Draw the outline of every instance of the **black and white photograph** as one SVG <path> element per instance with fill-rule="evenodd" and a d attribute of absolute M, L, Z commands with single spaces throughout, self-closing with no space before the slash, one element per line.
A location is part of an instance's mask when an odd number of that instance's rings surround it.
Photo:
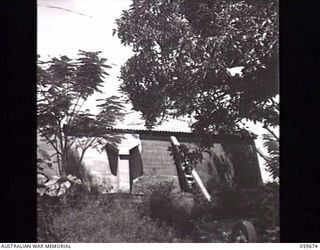
<path fill-rule="evenodd" d="M 279 170 L 279 148 L 280 140 L 279 125 L 280 105 L 279 88 L 279 0 L 37 0 L 37 113 L 37 242 L 42 243 L 280 243 L 279 194 L 280 185 Z"/>

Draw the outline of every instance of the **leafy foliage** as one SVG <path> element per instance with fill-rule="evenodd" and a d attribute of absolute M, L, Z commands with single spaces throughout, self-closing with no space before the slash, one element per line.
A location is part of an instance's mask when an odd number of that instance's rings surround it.
<path fill-rule="evenodd" d="M 185 174 L 191 175 L 194 167 L 196 167 L 197 164 L 202 161 L 203 157 L 201 149 L 197 148 L 192 149 L 185 144 L 181 144 L 178 146 L 173 146 L 168 148 L 168 151 L 170 151 L 170 155 L 173 157 L 175 164 L 177 167 L 177 173 L 178 173 L 181 190 L 184 192 L 189 192 L 194 188 L 195 184 L 196 183 L 189 183 L 186 178 Z"/>
<path fill-rule="evenodd" d="M 165 221 L 168 213 L 170 213 L 168 208 L 172 205 L 171 204 L 169 196 L 173 190 L 174 188 L 173 183 L 160 183 L 162 184 L 152 185 L 148 186 L 148 189 L 147 194 L 149 194 L 150 198 L 149 197 L 150 207 L 150 217 L 155 219 L 159 219 L 161 221 Z"/>
<path fill-rule="evenodd" d="M 78 166 L 80 167 L 84 154 L 89 147 L 100 149 L 102 145 L 108 142 L 113 143 L 119 142 L 119 137 L 115 136 L 101 136 L 101 130 L 112 127 L 116 121 L 124 116 L 123 106 L 119 98 L 115 96 L 97 100 L 100 102 L 97 106 L 101 111 L 96 115 L 91 114 L 88 109 L 82 109 L 89 97 L 96 93 L 102 93 L 101 89 L 106 73 L 105 69 L 110 68 L 106 63 L 106 59 L 99 56 L 100 52 L 88 52 L 80 50 L 77 59 L 71 59 L 66 56 L 55 57 L 45 62 L 40 60 L 38 55 L 37 87 L 38 107 L 37 111 L 38 123 L 38 130 L 40 133 L 55 150 L 57 155 L 60 175 L 65 177 L 67 173 L 67 165 L 70 148 L 74 145 L 81 150 Z M 75 136 L 75 132 L 79 136 Z"/>
<path fill-rule="evenodd" d="M 266 157 L 266 161 L 265 166 L 266 164 L 266 169 L 270 174 L 272 178 L 275 182 L 279 180 L 279 159 L 280 155 L 279 146 L 279 140 L 271 134 L 265 134 L 263 135 L 264 147 L 266 147 L 268 151 L 268 156 Z"/>
<path fill-rule="evenodd" d="M 37 171 L 42 171 L 46 169 L 47 168 L 52 168 L 52 163 L 51 158 L 48 153 L 44 150 L 37 148 Z"/>
<path fill-rule="evenodd" d="M 74 176 L 70 174 L 65 177 L 57 176 L 51 176 L 46 173 L 47 170 L 53 168 L 51 159 L 47 152 L 38 148 L 37 153 L 37 193 L 41 196 L 45 195 L 50 196 L 56 197 L 61 196 L 67 193 L 74 184 L 82 185 L 81 180 Z"/>
<path fill-rule="evenodd" d="M 271 182 L 265 184 L 254 190 L 241 189 L 237 187 L 227 188 L 225 187 L 216 193 L 217 199 L 211 207 L 211 218 L 248 218 L 253 221 L 259 232 L 259 234 L 263 234 L 266 230 L 276 228 L 274 227 L 279 227 L 279 184 L 275 182 Z"/>
<path fill-rule="evenodd" d="M 234 0 L 230 1 L 218 0 L 213 1 L 205 0 L 196 1 L 188 0 L 135 0 L 130 9 L 123 12 L 121 18 L 117 20 L 117 27 L 115 31 L 121 40 L 122 44 L 132 46 L 134 54 L 121 69 L 122 91 L 127 94 L 133 104 L 135 110 L 141 111 L 148 127 L 151 127 L 169 116 L 175 117 L 187 115 L 195 119 L 192 129 L 205 133 L 219 131 L 232 132 L 241 128 L 240 121 L 245 120 L 264 123 L 271 126 L 278 125 L 278 104 L 274 98 L 278 93 L 278 73 L 277 69 L 278 45 L 278 9 L 277 0 L 258 1 L 248 0 Z M 230 69 L 241 68 L 241 73 L 235 76 L 230 73 Z"/>
<path fill-rule="evenodd" d="M 194 148 L 192 149 L 185 144 L 180 144 L 178 153 L 177 155 L 173 154 L 173 150 L 171 146 L 170 148 L 169 146 L 168 151 L 172 152 L 169 154 L 172 155 L 175 159 L 175 157 L 179 157 L 179 162 L 185 167 L 190 167 L 190 166 L 194 167 L 200 162 L 204 159 L 203 158 L 202 152 L 200 148 Z"/>
<path fill-rule="evenodd" d="M 166 225 L 173 226 L 181 237 L 186 236 L 191 237 L 195 232 L 195 228 L 191 220 L 191 215 L 188 211 L 188 206 L 192 208 L 193 203 L 188 205 L 183 202 L 183 205 L 179 204 L 179 200 L 185 200 L 189 200 L 182 194 L 178 194 L 178 199 L 174 199 L 174 192 L 173 194 L 174 187 L 173 182 L 166 182 L 159 184 L 153 185 L 149 187 L 149 197 L 148 201 L 149 205 L 149 216 L 160 223 L 160 225 Z"/>
<path fill-rule="evenodd" d="M 54 197 L 42 197 L 38 204 L 41 204 L 38 216 L 38 242 L 85 242 L 89 243 L 96 242 L 116 242 L 120 243 L 137 242 L 183 242 L 173 227 L 163 224 L 162 225 L 145 214 L 140 204 L 134 204 L 124 200 L 119 202 L 113 202 L 109 200 L 107 195 L 89 195 L 79 192 L 81 199 L 70 200 L 63 206 L 59 200 Z"/>
<path fill-rule="evenodd" d="M 233 211 L 236 218 L 247 215 L 255 218 L 254 223 L 259 231 L 259 235 L 263 235 L 262 242 L 280 241 L 277 234 L 279 225 L 278 208 L 278 192 L 279 185 L 275 183 L 269 183 L 261 187 L 255 195 L 237 191 L 232 202 L 229 195 L 223 197 L 229 201 L 224 201 L 220 194 L 220 204 L 209 203 L 203 199 L 201 195 L 194 193 L 194 202 L 193 213 L 187 213 L 184 201 L 178 206 L 172 198 L 173 184 L 168 182 L 158 185 L 149 186 L 149 197 L 142 203 L 134 203 L 130 200 L 122 199 L 114 200 L 111 195 L 90 194 L 80 185 L 73 185 L 66 194 L 66 202 L 62 202 L 62 197 L 38 196 L 38 242 L 45 242 L 226 242 L 222 231 L 226 226 L 223 221 Z M 215 219 L 222 219 L 220 225 L 216 224 Z"/>

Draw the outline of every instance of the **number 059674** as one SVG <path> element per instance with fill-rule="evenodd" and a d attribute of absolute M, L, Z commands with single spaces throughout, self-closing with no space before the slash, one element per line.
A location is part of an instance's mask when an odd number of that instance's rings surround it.
<path fill-rule="evenodd" d="M 311 248 L 318 248 L 318 244 L 310 243 L 309 244 L 305 243 L 304 244 L 300 244 L 300 248 L 310 249 Z"/>

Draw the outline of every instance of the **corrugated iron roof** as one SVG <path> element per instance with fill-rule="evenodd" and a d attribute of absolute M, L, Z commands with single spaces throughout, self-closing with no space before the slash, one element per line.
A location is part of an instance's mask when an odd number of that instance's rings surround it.
<path fill-rule="evenodd" d="M 179 131 L 159 130 L 138 129 L 124 128 L 106 128 L 103 133 L 114 132 L 112 133 L 127 134 L 141 134 L 159 136 L 171 136 L 200 137 L 201 135 L 191 132 Z M 231 135 L 223 134 L 211 134 L 205 136 L 211 136 L 215 138 L 248 138 L 254 139 L 257 137 L 244 134 L 229 134 Z M 72 134 L 72 135 L 76 135 L 78 134 L 75 130 Z"/>
<path fill-rule="evenodd" d="M 188 135 L 193 134 L 192 132 L 180 131 L 176 131 L 162 130 L 152 129 L 154 130 L 143 129 L 139 129 L 121 128 L 114 128 L 112 129 L 106 129 L 108 130 L 116 132 L 136 133 L 157 133 L 174 134 L 184 134 Z"/>

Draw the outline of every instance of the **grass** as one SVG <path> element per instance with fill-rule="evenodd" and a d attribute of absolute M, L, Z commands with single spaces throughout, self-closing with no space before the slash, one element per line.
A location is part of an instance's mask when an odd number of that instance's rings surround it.
<path fill-rule="evenodd" d="M 127 201 L 110 203 L 106 200 L 99 204 L 96 202 L 84 201 L 81 206 L 77 200 L 77 207 L 70 204 L 65 206 L 61 209 L 60 205 L 53 206 L 38 214 L 38 242 L 74 242 L 85 243 L 96 242 L 107 243 L 112 242 L 116 243 L 139 242 L 186 242 L 186 239 L 182 239 L 174 228 L 168 225 L 164 224 L 152 219 L 146 215 L 146 208 L 142 205 L 125 202 Z"/>
<path fill-rule="evenodd" d="M 220 219 L 228 218 L 228 214 L 236 214 L 240 218 L 242 206 L 229 192 L 217 207 L 213 207 L 195 194 L 194 206 L 191 213 L 187 213 L 184 205 L 179 207 L 169 197 L 173 187 L 169 185 L 159 185 L 150 189 L 149 195 L 135 203 L 132 195 L 120 194 L 109 194 L 105 195 L 97 194 L 89 194 L 79 190 L 74 193 L 70 192 L 62 198 L 40 196 L 38 203 L 38 242 L 61 242 L 66 243 L 71 242 L 88 243 L 99 242 L 104 243 L 155 242 L 227 242 L 222 236 L 221 226 L 214 224 L 215 216 L 221 212 Z M 255 217 L 258 222 L 255 226 L 262 225 L 265 229 L 260 232 L 262 242 L 279 242 L 279 237 L 277 213 L 277 187 L 266 185 L 257 197 L 257 202 L 251 205 L 255 212 Z"/>

